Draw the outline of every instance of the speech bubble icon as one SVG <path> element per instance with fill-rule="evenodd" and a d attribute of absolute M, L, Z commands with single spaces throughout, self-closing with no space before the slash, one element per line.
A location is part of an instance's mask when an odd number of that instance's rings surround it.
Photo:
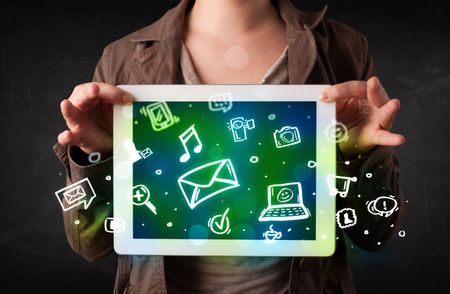
<path fill-rule="evenodd" d="M 212 111 L 223 111 L 223 113 L 225 113 L 232 109 L 232 104 L 231 93 L 227 92 L 229 93 L 223 93 L 215 94 L 209 97 L 209 109 Z"/>
<path fill-rule="evenodd" d="M 367 208 L 370 213 L 374 215 L 378 215 L 384 217 L 388 217 L 393 214 L 393 212 L 397 209 L 398 205 L 397 201 L 393 198 L 395 197 L 390 195 L 391 196 L 381 196 L 376 199 L 369 202 L 367 202 Z"/>

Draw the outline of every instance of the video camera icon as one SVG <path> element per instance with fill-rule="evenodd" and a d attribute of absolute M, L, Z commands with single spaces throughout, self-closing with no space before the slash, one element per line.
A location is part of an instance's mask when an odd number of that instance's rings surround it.
<path fill-rule="evenodd" d="M 247 140 L 247 130 L 251 130 L 255 128 L 255 124 L 254 119 L 251 119 L 247 120 L 242 117 L 238 117 L 231 119 L 229 123 L 229 130 L 231 130 L 233 135 L 233 138 L 235 142 L 239 142 Z"/>

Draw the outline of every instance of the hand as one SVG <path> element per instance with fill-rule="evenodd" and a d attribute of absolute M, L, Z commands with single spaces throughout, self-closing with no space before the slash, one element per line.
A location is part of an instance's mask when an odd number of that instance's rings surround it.
<path fill-rule="evenodd" d="M 78 146 L 86 153 L 99 152 L 103 155 L 110 155 L 112 152 L 113 141 L 112 140 L 113 104 L 119 104 L 123 105 L 132 103 L 132 98 L 129 94 L 117 87 L 103 83 L 86 83 L 75 87 L 70 97 L 61 102 L 61 111 L 64 118 L 69 129 L 59 134 L 58 138 L 58 142 L 63 145 L 67 146 L 71 145 Z"/>
<path fill-rule="evenodd" d="M 398 99 L 390 99 L 377 77 L 371 77 L 367 82 L 361 81 L 351 81 L 334 85 L 326 89 L 319 98 L 325 102 L 336 101 L 336 110 L 337 120 L 345 125 L 348 130 L 348 140 L 339 143 L 340 148 L 345 157 L 355 157 L 363 154 L 369 151 L 377 145 L 386 146 L 396 146 L 404 144 L 405 140 L 404 136 L 389 131 L 393 123 L 397 112 L 400 107 L 400 103 Z"/>

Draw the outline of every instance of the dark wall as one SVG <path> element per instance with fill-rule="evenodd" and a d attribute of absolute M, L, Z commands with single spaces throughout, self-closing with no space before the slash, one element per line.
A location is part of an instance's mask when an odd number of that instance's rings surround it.
<path fill-rule="evenodd" d="M 146 5 L 132 0 L 118 6 L 94 4 L 83 6 L 78 2 L 64 7 L 62 2 L 31 3 L 11 1 L 0 8 L 0 120 L 1 155 L 0 176 L 0 273 L 2 288 L 11 287 L 19 293 L 29 289 L 69 293 L 112 293 L 116 262 L 114 255 L 92 265 L 72 252 L 65 238 L 60 209 L 53 193 L 64 185 L 64 169 L 50 150 L 58 133 L 66 127 L 59 113 L 59 102 L 70 95 L 74 85 L 90 80 L 97 60 L 104 46 L 112 41 L 154 21 L 178 1 L 146 1 Z M 336 1 L 329 1 L 328 15 L 349 25 L 365 34 L 369 41 L 380 77 L 391 96 L 400 98 L 402 105 L 394 129 L 406 135 L 407 144 L 397 149 L 402 169 L 401 184 L 407 200 L 407 210 L 401 229 L 406 231 L 406 237 L 395 236 L 391 243 L 375 254 L 364 252 L 349 244 L 349 251 L 357 286 L 361 293 L 438 293 L 449 292 L 450 260 L 450 198 L 448 193 L 450 177 L 449 159 L 450 101 L 450 21 L 445 1 L 422 1 L 418 4 L 394 1 Z M 319 9 L 324 1 L 294 1 L 300 8 Z"/>

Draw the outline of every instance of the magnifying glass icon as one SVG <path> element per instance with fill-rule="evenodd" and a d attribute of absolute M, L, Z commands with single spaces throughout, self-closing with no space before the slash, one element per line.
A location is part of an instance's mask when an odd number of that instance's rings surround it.
<path fill-rule="evenodd" d="M 148 188 L 144 185 L 137 185 L 132 188 L 132 190 L 130 194 L 129 192 L 129 197 L 133 204 L 139 206 L 146 205 L 156 216 L 157 214 L 156 208 L 150 201 L 150 192 Z"/>

